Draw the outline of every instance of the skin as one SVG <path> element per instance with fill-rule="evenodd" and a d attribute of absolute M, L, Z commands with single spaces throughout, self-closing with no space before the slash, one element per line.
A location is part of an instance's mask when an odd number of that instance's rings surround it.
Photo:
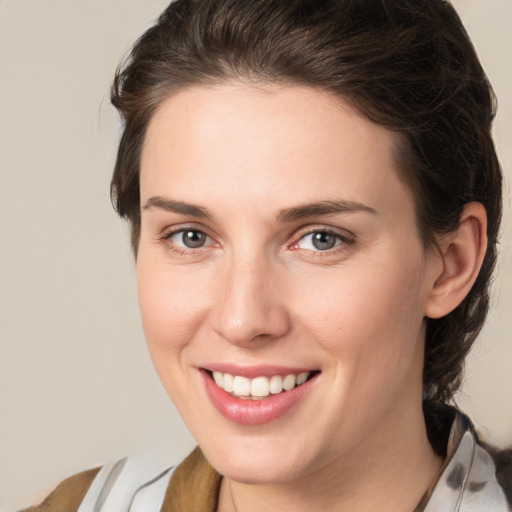
<path fill-rule="evenodd" d="M 143 148 L 140 174 L 142 221 L 137 267 L 139 301 L 149 350 L 162 383 L 209 461 L 223 475 L 219 511 L 309 510 L 412 511 L 442 465 L 427 441 L 421 405 L 425 316 L 442 316 L 460 302 L 474 280 L 483 252 L 482 208 L 468 208 L 462 229 L 447 240 L 439 251 L 426 252 L 417 234 L 412 194 L 398 176 L 394 155 L 395 135 L 367 120 L 338 98 L 308 87 L 232 83 L 186 88 L 166 100 L 151 120 Z M 264 425 L 241 425 L 229 421 L 214 408 L 206 393 L 199 368 L 218 362 L 245 367 L 262 363 L 319 369 L 320 373 L 306 395 L 288 413 Z M 351 211 L 328 213 L 302 212 L 302 218 L 283 218 L 283 211 L 306 205 L 336 201 L 350 205 Z M 192 250 L 184 244 L 180 229 L 195 230 L 206 235 L 204 246 Z M 313 246 L 310 232 L 333 232 L 334 247 L 324 251 Z M 209 216 L 199 216 L 195 210 L 171 211 L 169 201 L 196 205 Z"/>

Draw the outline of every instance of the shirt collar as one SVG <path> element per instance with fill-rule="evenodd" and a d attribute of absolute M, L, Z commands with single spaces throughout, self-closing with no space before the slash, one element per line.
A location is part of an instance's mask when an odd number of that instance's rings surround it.
<path fill-rule="evenodd" d="M 505 496 L 496 479 L 494 461 L 479 443 L 474 427 L 466 416 L 457 411 L 450 432 L 447 450 L 447 457 L 438 475 L 419 503 L 414 512 L 499 512 L 510 512 Z M 200 449 L 196 447 L 194 451 L 175 469 L 167 490 L 161 512 L 188 512 L 192 511 L 216 512 L 222 476 L 209 464 Z"/>
<path fill-rule="evenodd" d="M 415 512 L 487 512 L 491 510 L 495 512 L 510 512 L 504 493 L 496 479 L 496 468 L 490 455 L 479 443 L 474 427 L 470 420 L 457 410 L 452 424 L 447 447 L 447 457 L 440 471 L 429 490 L 425 494 Z"/>

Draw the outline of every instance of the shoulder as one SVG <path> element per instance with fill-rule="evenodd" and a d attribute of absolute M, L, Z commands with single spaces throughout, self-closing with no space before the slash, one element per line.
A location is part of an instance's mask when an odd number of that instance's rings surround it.
<path fill-rule="evenodd" d="M 51 494 L 47 496 L 45 500 L 40 505 L 26 509 L 20 512 L 55 512 L 59 511 L 76 512 L 96 476 L 101 468 L 94 468 L 72 476 L 61 482 Z"/>
<path fill-rule="evenodd" d="M 480 441 L 480 443 L 483 447 L 490 455 L 494 462 L 496 469 L 496 478 L 503 490 L 507 498 L 508 502 L 512 505 L 512 447 L 505 449 L 498 449 L 484 442 Z"/>
<path fill-rule="evenodd" d="M 469 418 L 455 408 L 442 404 L 436 404 L 434 408 L 429 407 L 426 414 L 427 428 L 432 445 L 445 458 L 445 462 L 433 485 L 429 490 L 423 505 L 428 502 L 428 506 L 417 510 L 448 510 L 447 503 L 459 503 L 462 510 L 475 510 L 512 511 L 512 448 L 501 450 L 484 441 Z"/>
<path fill-rule="evenodd" d="M 128 510 L 132 503 L 137 503 L 137 510 L 159 510 L 169 479 L 172 474 L 172 468 L 166 467 L 162 470 L 162 463 L 152 458 L 136 456 L 111 461 L 101 467 L 72 476 L 64 481 L 38 506 L 27 509 L 21 512 L 74 512 L 105 511 L 110 512 Z"/>

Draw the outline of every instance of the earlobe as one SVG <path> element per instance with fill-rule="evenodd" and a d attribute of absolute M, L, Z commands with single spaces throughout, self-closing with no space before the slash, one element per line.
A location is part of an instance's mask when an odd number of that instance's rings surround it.
<path fill-rule="evenodd" d="M 477 277 L 484 258 L 487 246 L 486 230 L 487 226 L 487 218 L 484 206 L 480 203 L 474 202 L 467 204 L 464 208 L 457 228 L 444 237 L 439 245 L 439 256 L 442 261 L 442 271 L 433 277 L 425 312 L 425 316 L 432 318 L 439 318 L 448 314 L 458 306 L 469 292 Z"/>

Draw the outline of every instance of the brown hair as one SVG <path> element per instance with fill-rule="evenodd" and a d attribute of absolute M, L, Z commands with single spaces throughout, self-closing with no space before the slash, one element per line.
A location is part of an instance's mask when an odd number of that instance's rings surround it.
<path fill-rule="evenodd" d="M 131 222 L 133 250 L 136 254 L 140 230 L 139 167 L 141 150 L 148 124 L 155 111 L 171 93 L 186 86 L 237 79 L 305 85 L 323 89 L 351 103 L 370 120 L 399 134 L 400 144 L 397 152 L 401 176 L 415 194 L 418 230 L 426 248 L 435 246 L 436 235 L 448 232 L 457 226 L 464 205 L 472 200 L 484 204 L 488 217 L 488 248 L 482 268 L 470 293 L 452 313 L 440 319 L 427 319 L 424 377 L 425 399 L 447 402 L 460 385 L 464 360 L 483 324 L 488 310 L 490 281 L 496 258 L 496 244 L 501 214 L 501 172 L 490 133 L 495 107 L 492 90 L 461 21 L 450 4 L 442 0 L 178 0 L 168 7 L 153 26 L 136 43 L 126 64 L 117 71 L 112 90 L 112 102 L 122 115 L 124 126 L 111 186 L 112 200 L 119 214 Z"/>

